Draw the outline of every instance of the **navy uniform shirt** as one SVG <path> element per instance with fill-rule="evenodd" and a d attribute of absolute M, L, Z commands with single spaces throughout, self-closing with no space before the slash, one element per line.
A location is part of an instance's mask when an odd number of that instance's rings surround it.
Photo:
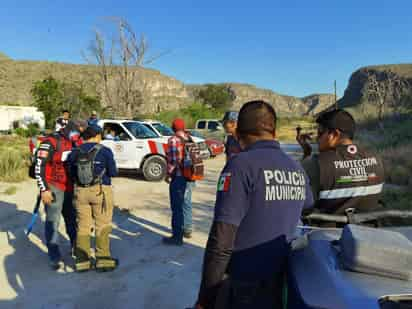
<path fill-rule="evenodd" d="M 280 149 L 279 143 L 273 140 L 256 142 L 229 160 L 221 174 L 218 184 L 214 221 L 209 236 L 203 264 L 202 279 L 197 303 L 205 307 L 213 305 L 218 293 L 218 287 L 223 279 L 224 273 L 228 273 L 233 280 L 237 280 L 255 282 L 265 280 L 272 280 L 281 276 L 286 267 L 286 263 L 289 252 L 290 242 L 294 235 L 303 207 L 313 207 L 313 198 L 308 179 L 302 167 Z"/>
<path fill-rule="evenodd" d="M 99 151 L 96 156 L 94 163 L 94 175 L 100 175 L 105 168 L 105 172 L 102 178 L 102 185 L 111 185 L 111 177 L 117 176 L 117 169 L 113 153 L 108 147 L 103 146 Z M 76 163 L 79 151 L 72 151 L 68 159 L 70 167 L 71 174 L 74 179 L 77 171 Z M 79 147 L 84 151 L 88 151 L 92 149 L 97 143 L 84 143 Z"/>
<path fill-rule="evenodd" d="M 245 279 L 249 278 L 260 279 L 266 276 L 271 276 L 281 270 L 285 258 L 289 252 L 289 242 L 293 236 L 303 208 L 313 206 L 312 192 L 306 175 L 302 167 L 281 150 L 278 141 L 259 141 L 243 151 L 229 161 L 225 167 L 219 179 L 214 221 L 231 224 L 238 227 L 228 272 L 233 276 Z"/>
<path fill-rule="evenodd" d="M 225 148 L 225 152 L 228 159 L 240 152 L 241 152 L 241 148 L 239 143 L 232 135 L 228 135 L 226 139 Z"/>

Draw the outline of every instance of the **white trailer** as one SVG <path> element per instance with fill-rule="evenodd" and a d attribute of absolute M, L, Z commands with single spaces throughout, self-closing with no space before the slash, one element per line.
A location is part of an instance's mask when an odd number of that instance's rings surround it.
<path fill-rule="evenodd" d="M 45 118 L 43 112 L 38 111 L 37 107 L 23 106 L 0 106 L 0 131 L 5 132 L 12 130 L 17 127 L 27 128 L 31 124 L 37 124 L 40 129 L 45 129 Z"/>

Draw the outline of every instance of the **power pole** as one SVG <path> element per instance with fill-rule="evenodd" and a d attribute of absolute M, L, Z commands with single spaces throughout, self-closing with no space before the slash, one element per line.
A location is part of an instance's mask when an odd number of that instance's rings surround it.
<path fill-rule="evenodd" d="M 336 79 L 334 82 L 334 95 L 335 105 L 335 109 L 338 109 L 337 96 L 337 88 Z"/>

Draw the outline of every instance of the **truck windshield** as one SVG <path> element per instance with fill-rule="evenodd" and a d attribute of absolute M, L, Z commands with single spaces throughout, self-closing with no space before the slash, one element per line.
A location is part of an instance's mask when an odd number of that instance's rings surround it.
<path fill-rule="evenodd" d="M 150 138 L 154 138 L 159 137 L 153 131 L 149 129 L 145 126 L 137 122 L 125 122 L 124 125 L 128 130 L 131 134 L 132 133 L 135 138 L 139 139 Z"/>
<path fill-rule="evenodd" d="M 191 130 L 190 133 L 192 136 L 204 139 L 206 138 L 199 132 L 194 130 Z"/>
<path fill-rule="evenodd" d="M 161 135 L 166 136 L 173 136 L 174 134 L 173 130 L 168 126 L 161 123 L 155 123 L 153 124 L 152 124 L 155 129 L 160 132 Z"/>

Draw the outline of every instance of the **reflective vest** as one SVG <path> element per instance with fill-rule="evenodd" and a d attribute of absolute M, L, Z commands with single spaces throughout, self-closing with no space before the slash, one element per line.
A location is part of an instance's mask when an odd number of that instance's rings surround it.
<path fill-rule="evenodd" d="M 378 202 L 380 198 L 383 189 L 384 177 L 383 165 L 380 158 L 361 149 L 356 145 L 341 145 L 333 150 L 319 153 L 320 179 L 320 186 L 319 199 L 317 207 L 327 213 L 343 214 L 345 209 L 350 208 L 355 208 L 359 212 L 369 211 L 380 207 Z"/>

